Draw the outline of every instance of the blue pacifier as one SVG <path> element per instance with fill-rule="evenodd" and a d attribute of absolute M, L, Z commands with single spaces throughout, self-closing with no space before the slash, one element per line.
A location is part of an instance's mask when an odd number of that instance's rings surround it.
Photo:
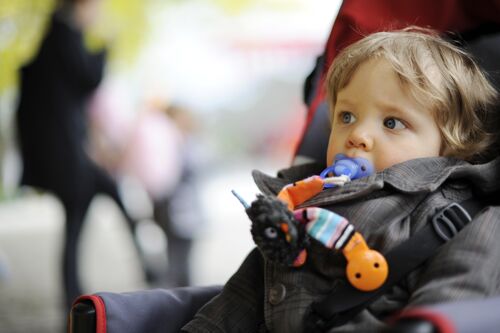
<path fill-rule="evenodd" d="M 328 167 L 320 173 L 320 177 L 323 179 L 327 177 L 331 173 L 335 176 L 340 176 L 344 175 L 349 177 L 352 180 L 357 179 L 371 175 L 374 171 L 372 164 L 367 160 L 361 157 L 353 158 L 346 157 L 344 154 L 336 154 L 333 165 Z M 330 188 L 336 186 L 333 184 L 325 184 L 323 188 Z"/>

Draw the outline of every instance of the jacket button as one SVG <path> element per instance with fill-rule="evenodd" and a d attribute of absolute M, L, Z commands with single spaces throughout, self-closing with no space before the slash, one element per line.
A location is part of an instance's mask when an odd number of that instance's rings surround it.
<path fill-rule="evenodd" d="M 280 303 L 285 299 L 286 295 L 286 289 L 284 285 L 282 284 L 276 284 L 270 288 L 269 293 L 269 301 L 272 305 L 276 305 Z"/>

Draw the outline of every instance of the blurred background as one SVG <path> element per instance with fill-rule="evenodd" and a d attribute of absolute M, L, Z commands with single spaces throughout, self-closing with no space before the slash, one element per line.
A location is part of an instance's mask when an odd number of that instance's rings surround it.
<path fill-rule="evenodd" d="M 89 136 L 86 149 L 95 162 L 110 173 L 116 181 L 127 209 L 138 223 L 136 237 L 146 256 L 140 259 L 133 247 L 133 237 L 127 230 L 122 213 L 111 199 L 101 195 L 95 196 L 86 215 L 79 245 L 79 264 L 82 285 L 86 293 L 101 291 L 128 291 L 158 286 L 223 284 L 236 269 L 253 246 L 248 220 L 240 203 L 230 194 L 233 189 L 249 202 L 259 193 L 252 180 L 251 171 L 257 169 L 272 175 L 290 163 L 305 120 L 305 107 L 302 101 L 302 85 L 322 50 L 341 0 L 102 0 L 103 14 L 85 37 L 87 47 L 92 50 L 106 45 L 109 51 L 104 79 L 91 98 L 86 114 Z M 63 321 L 60 267 L 64 221 L 63 206 L 52 193 L 39 189 L 19 186 L 22 164 L 16 135 L 15 114 L 19 97 L 19 69 L 30 62 L 37 53 L 55 5 L 55 0 L 0 0 L 0 332 L 57 332 Z M 190 240 L 188 262 L 189 279 L 175 284 L 167 265 L 183 255 L 166 252 L 167 237 L 157 222 L 157 206 L 155 192 L 169 192 L 169 215 L 180 238 Z M 148 280 L 141 268 L 141 260 L 146 260 L 155 277 Z M 187 167 L 190 176 L 187 182 L 182 175 Z M 175 200 L 187 196 L 187 200 Z"/>

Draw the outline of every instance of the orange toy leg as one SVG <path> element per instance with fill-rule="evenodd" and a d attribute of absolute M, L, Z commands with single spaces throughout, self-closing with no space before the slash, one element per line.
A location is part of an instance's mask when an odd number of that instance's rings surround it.
<path fill-rule="evenodd" d="M 322 178 L 318 176 L 312 176 L 305 179 L 285 186 L 278 194 L 278 198 L 285 202 L 290 210 L 293 211 L 295 207 L 306 201 L 322 191 L 323 189 L 324 183 Z"/>

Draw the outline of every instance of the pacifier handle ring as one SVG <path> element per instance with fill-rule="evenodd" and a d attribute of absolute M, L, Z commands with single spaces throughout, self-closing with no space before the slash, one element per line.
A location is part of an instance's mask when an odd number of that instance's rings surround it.
<path fill-rule="evenodd" d="M 330 166 L 325 169 L 320 173 L 320 177 L 323 179 L 327 178 L 329 173 L 333 173 L 334 169 L 334 165 L 333 165 L 331 166 Z M 325 183 L 323 187 L 324 188 L 329 188 L 336 187 L 334 186 L 336 185 L 332 184 Z"/>

